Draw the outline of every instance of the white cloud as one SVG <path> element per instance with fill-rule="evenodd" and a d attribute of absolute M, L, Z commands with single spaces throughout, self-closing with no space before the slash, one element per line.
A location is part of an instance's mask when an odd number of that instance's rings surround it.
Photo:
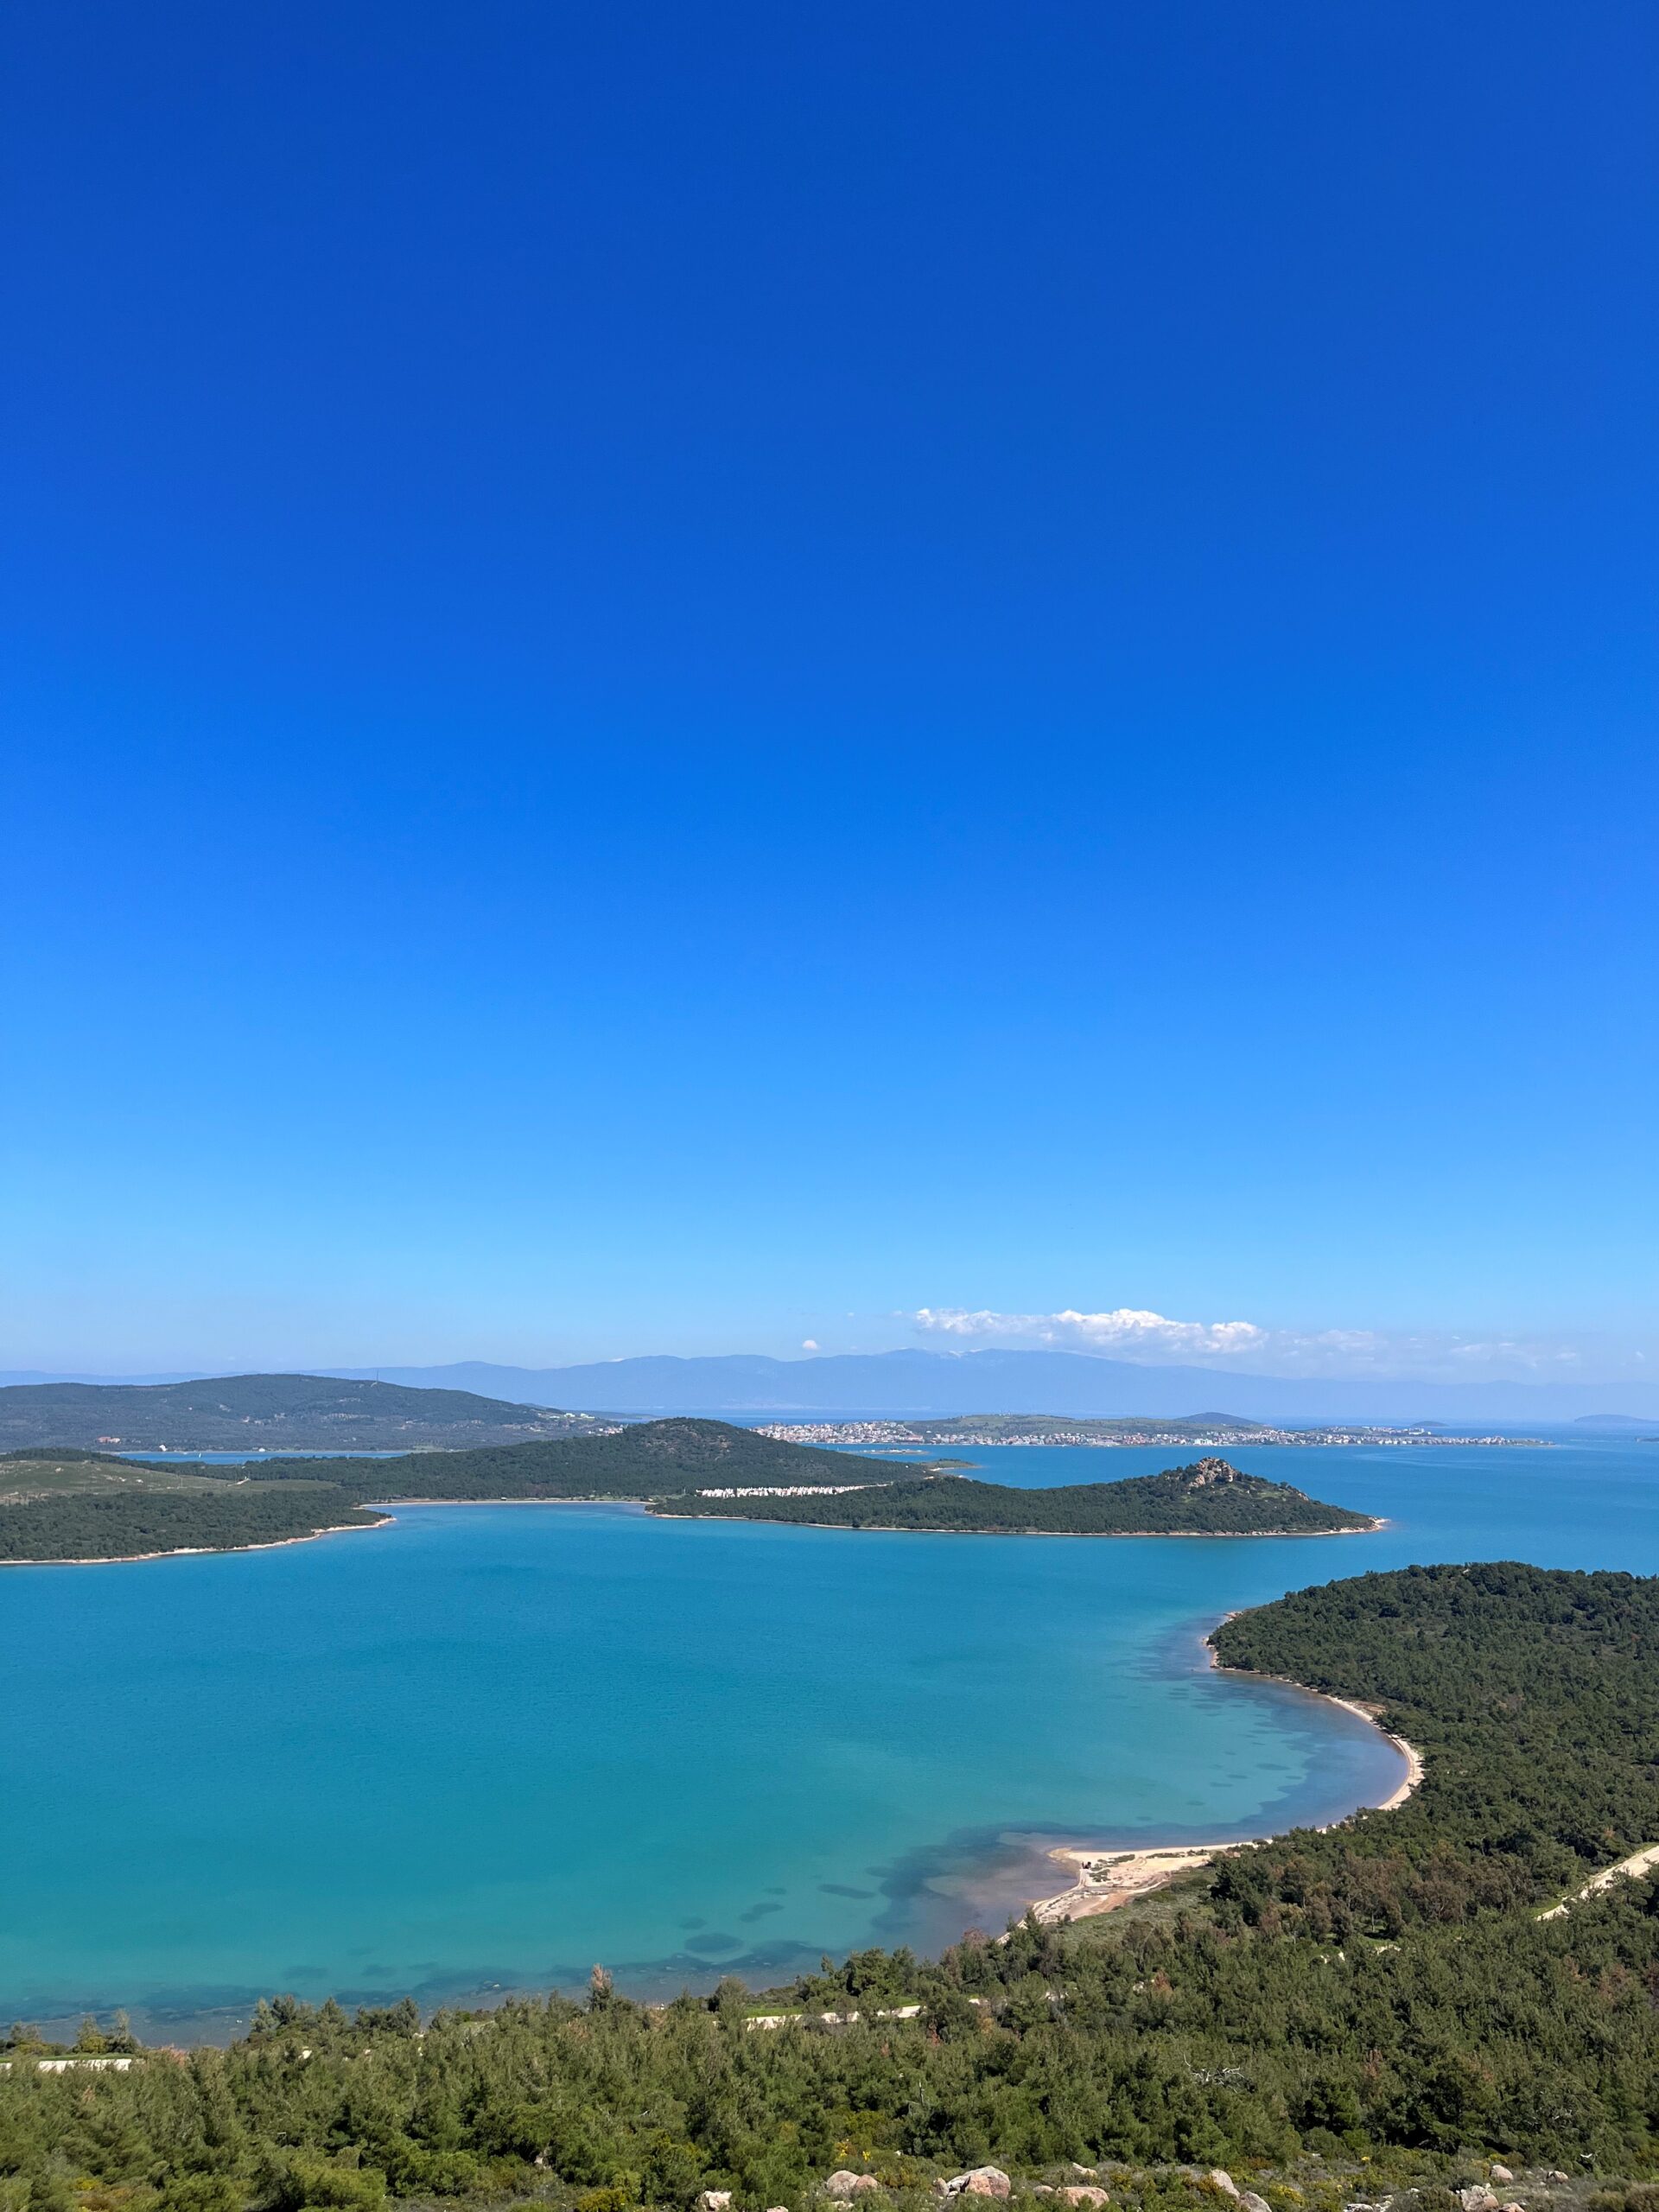
<path fill-rule="evenodd" d="M 804 1352 L 814 1353 L 818 1351 L 820 1348 L 817 1340 L 808 1338 L 802 1341 L 801 1349 Z"/>
<path fill-rule="evenodd" d="M 1011 1314 L 955 1308 L 922 1309 L 912 1317 L 920 1331 L 974 1340 L 1018 1338 L 1033 1343 L 1101 1351 L 1155 1352 L 1175 1357 L 1230 1356 L 1255 1350 L 1266 1340 L 1268 1333 L 1245 1320 L 1209 1324 L 1178 1321 L 1146 1310 L 1122 1308 L 1109 1312 L 1084 1313 L 1071 1309 L 1047 1314 Z"/>
<path fill-rule="evenodd" d="M 1532 1379 L 1589 1370 L 1583 1345 L 1558 1339 L 1429 1331 L 1395 1332 L 1334 1328 L 1297 1330 L 1237 1320 L 1208 1322 L 1176 1319 L 1147 1309 L 1122 1308 L 1090 1312 L 1071 1309 L 1039 1313 L 925 1306 L 906 1317 L 919 1333 L 969 1345 L 996 1344 L 1070 1350 L 1151 1363 L 1189 1363 L 1277 1376 L 1469 1379 L 1474 1376 Z M 1613 1348 L 1610 1344 L 1592 1367 L 1609 1372 Z M 1624 1359 L 1644 1356 L 1626 1346 Z"/>

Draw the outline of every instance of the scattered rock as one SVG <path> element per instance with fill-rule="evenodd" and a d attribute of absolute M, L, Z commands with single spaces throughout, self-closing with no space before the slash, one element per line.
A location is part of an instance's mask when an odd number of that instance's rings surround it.
<path fill-rule="evenodd" d="M 1246 2190 L 1240 2193 L 1238 2201 L 1242 2212 L 1271 2212 L 1271 2209 L 1264 2199 L 1255 2192 Z"/>
<path fill-rule="evenodd" d="M 878 2190 L 881 2185 L 874 2176 L 842 2169 L 832 2173 L 823 2184 L 824 2193 L 831 2197 L 843 2202 Z"/>
<path fill-rule="evenodd" d="M 1240 2193 L 1236 2184 L 1229 2172 L 1222 2169 L 1217 2168 L 1209 2170 L 1205 2177 L 1211 2185 L 1236 2201 L 1239 2198 Z"/>
<path fill-rule="evenodd" d="M 1098 2178 L 1098 2171 L 1096 2167 L 1087 2166 L 1074 2161 L 1069 2163 L 1067 2171 L 1082 2180 L 1095 2180 Z"/>
<path fill-rule="evenodd" d="M 1572 2177 L 1560 2170 L 1548 2170 L 1544 2176 L 1545 2183 L 1554 2185 L 1560 2185 L 1569 2183 Z"/>
<path fill-rule="evenodd" d="M 1109 2201 L 1107 2190 L 1096 2185 L 1074 2184 L 1062 2187 L 1058 2192 L 1062 2201 L 1070 2206 L 1093 2208 L 1095 2212 L 1106 2206 Z"/>
<path fill-rule="evenodd" d="M 1457 2193 L 1464 2212 L 1499 2212 L 1499 2201 L 1492 2190 L 1485 2183 L 1476 2183 L 1460 2190 Z"/>
<path fill-rule="evenodd" d="M 967 2195 L 1007 2200 L 1011 2192 L 1011 2182 L 1007 2173 L 994 2166 L 987 2165 L 970 2170 L 944 2183 L 943 2192 L 948 2198 Z"/>
<path fill-rule="evenodd" d="M 733 2191 L 708 2190 L 700 2193 L 696 2201 L 696 2212 L 730 2212 Z"/>
<path fill-rule="evenodd" d="M 1512 2183 L 1516 2177 L 1514 2172 L 1505 2165 L 1499 2164 L 1493 2164 L 1490 2168 L 1490 2178 L 1493 2183 Z"/>

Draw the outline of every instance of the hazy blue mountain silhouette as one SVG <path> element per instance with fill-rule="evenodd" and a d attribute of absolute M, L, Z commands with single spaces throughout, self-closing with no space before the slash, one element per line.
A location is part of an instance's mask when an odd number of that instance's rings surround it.
<path fill-rule="evenodd" d="M 334 1370 L 411 1384 L 465 1389 L 488 1395 L 573 1409 L 626 1412 L 925 1413 L 1019 1412 L 1172 1417 L 1217 1409 L 1250 1418 L 1293 1421 L 1373 1421 L 1519 1425 L 1570 1421 L 1587 1414 L 1659 1414 L 1659 1385 L 1281 1378 L 1210 1366 L 1141 1364 L 1065 1351 L 983 1349 L 955 1355 L 918 1349 L 782 1360 L 760 1355 L 684 1357 L 654 1356 L 540 1370 L 474 1361 L 441 1366 Z"/>

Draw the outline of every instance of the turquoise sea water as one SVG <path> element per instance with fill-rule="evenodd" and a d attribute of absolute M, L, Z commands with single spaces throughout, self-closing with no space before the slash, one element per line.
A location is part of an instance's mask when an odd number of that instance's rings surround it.
<path fill-rule="evenodd" d="M 6 1878 L 0 1885 L 0 2015 L 52 2018 L 117 2004 L 193 2031 L 233 2021 L 258 1993 L 446 1995 L 579 1982 L 601 1961 L 624 1986 L 654 1994 L 734 1970 L 763 1981 L 868 1942 L 934 1947 L 1062 1883 L 1042 1853 L 1061 1838 L 1122 1843 L 1245 1835 L 1338 1815 L 1394 1787 L 1398 1758 L 1357 1719 L 1293 1691 L 1211 1675 L 1198 1639 L 1220 1614 L 1309 1582 L 1414 1560 L 1503 1557 L 1659 1572 L 1659 1446 L 1600 1442 L 1554 1450 L 1241 1448 L 1238 1463 L 1390 1520 L 1383 1534 L 1338 1539 L 1109 1541 L 895 1535 L 653 1520 L 623 1506 L 404 1507 L 391 1529 L 239 1555 L 0 1573 L 7 1682 L 0 1717 Z M 963 1452 L 1002 1481 L 1039 1484 L 1149 1472 L 1169 1452 L 1017 1450 Z"/>

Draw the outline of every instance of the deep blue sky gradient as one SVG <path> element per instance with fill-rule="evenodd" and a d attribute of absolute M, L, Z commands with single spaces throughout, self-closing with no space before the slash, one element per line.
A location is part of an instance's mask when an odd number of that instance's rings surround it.
<path fill-rule="evenodd" d="M 7 1277 L 0 1365 L 106 1369 L 865 1346 L 909 1341 L 909 1308 L 1134 1306 L 1294 1328 L 1502 1331 L 1658 1347 L 1655 877 L 1656 19 L 1648 5 L 931 5 L 122 4 L 21 0 L 0 35 L 12 251 L 3 379 Z"/>

